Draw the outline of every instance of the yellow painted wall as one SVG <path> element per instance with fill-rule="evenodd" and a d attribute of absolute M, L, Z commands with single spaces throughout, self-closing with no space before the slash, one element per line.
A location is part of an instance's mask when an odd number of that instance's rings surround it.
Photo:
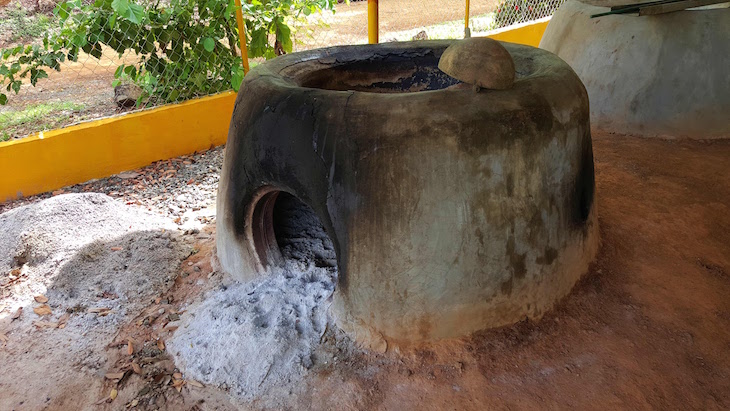
<path fill-rule="evenodd" d="M 217 95 L 122 116 L 89 122 L 43 133 L 19 140 L 0 143 L 0 202 L 14 198 L 36 194 L 141 167 L 158 160 L 166 159 L 202 150 L 225 143 L 235 98 L 233 91 Z M 488 36 L 498 40 L 537 46 L 550 18 L 511 29 L 500 31 Z"/>
<path fill-rule="evenodd" d="M 496 31 L 487 36 L 496 40 L 533 46 L 538 47 L 541 39 L 549 22 L 550 16 L 533 22 L 527 23 Z"/>
<path fill-rule="evenodd" d="M 0 143 L 0 201 L 5 201 L 12 198 L 31 195 L 141 167 L 156 161 L 211 148 L 225 143 L 236 94 L 229 92 L 217 95 L 122 116 L 94 121 L 34 135 L 24 139 Z"/>

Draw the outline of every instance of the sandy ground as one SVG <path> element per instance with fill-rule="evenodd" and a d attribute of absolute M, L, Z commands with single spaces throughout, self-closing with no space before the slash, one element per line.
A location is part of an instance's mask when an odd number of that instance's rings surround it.
<path fill-rule="evenodd" d="M 389 41 L 396 33 L 439 24 L 446 22 L 461 20 L 465 19 L 465 2 L 460 0 L 451 0 L 447 1 L 437 0 L 380 0 L 379 5 L 379 35 L 381 41 Z M 318 27 L 313 25 L 314 29 L 310 39 L 303 35 L 299 40 L 298 48 L 302 50 L 317 47 L 324 47 L 336 45 L 359 44 L 364 44 L 368 42 L 367 19 L 367 0 L 338 5 L 335 15 L 325 14 L 322 20 L 326 25 Z M 470 2 L 470 16 L 474 17 L 495 11 L 499 2 L 496 0 L 482 0 Z"/>
<path fill-rule="evenodd" d="M 71 409 L 72 405 L 94 403 L 105 373 L 115 364 L 107 345 L 113 342 L 118 330 L 144 310 L 159 293 L 169 288 L 177 274 L 181 262 L 193 252 L 191 236 L 184 236 L 170 220 L 98 193 L 62 195 L 0 214 L 0 272 L 4 273 L 0 281 L 0 344 L 5 346 L 0 352 L 0 410 L 21 409 L 37 410 L 48 406 L 59 409 Z"/>
<path fill-rule="evenodd" d="M 32 311 L 43 304 L 29 299 L 29 295 L 44 291 L 54 312 L 47 322 L 61 321 L 63 300 L 52 292 L 56 283 L 47 283 L 47 290 L 29 288 L 20 319 L 12 320 L 16 309 L 3 308 L 0 317 L 0 387 L 0 410 L 134 409 L 207 410 L 220 409 L 344 409 L 371 410 L 412 409 L 424 410 L 501 409 L 730 409 L 730 269 L 730 176 L 727 171 L 730 141 L 699 142 L 654 140 L 594 133 L 597 191 L 596 203 L 602 235 L 602 248 L 590 271 L 569 296 L 540 321 L 523 323 L 409 351 L 376 355 L 357 349 L 338 331 L 328 327 L 311 357 L 312 365 L 295 385 L 283 381 L 250 399 L 239 397 L 227 384 L 202 384 L 180 368 L 166 344 L 209 292 L 234 286 L 229 278 L 216 270 L 212 224 L 199 231 L 180 231 L 177 235 L 194 241 L 192 254 L 174 267 L 169 284 L 162 282 L 145 291 L 150 297 L 137 300 L 103 333 L 92 334 L 78 325 L 96 318 L 99 313 L 71 311 L 63 328 L 31 325 L 44 318 Z M 64 340 L 82 341 L 85 330 L 92 361 L 75 361 Z M 100 256 L 111 255 L 118 242 L 104 242 Z M 83 252 L 75 252 L 66 259 L 84 262 Z M 119 236 L 137 238 L 139 230 L 131 229 Z M 94 298 L 108 299 L 112 296 L 92 289 Z M 0 305 L 18 304 L 5 294 Z"/>

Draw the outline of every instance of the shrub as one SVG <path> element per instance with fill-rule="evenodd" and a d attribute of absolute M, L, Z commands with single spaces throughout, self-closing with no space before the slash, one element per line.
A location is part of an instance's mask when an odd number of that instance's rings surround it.
<path fill-rule="evenodd" d="M 14 42 L 20 40 L 32 40 L 41 37 L 51 27 L 51 19 L 42 13 L 30 14 L 19 3 L 9 4 L 6 6 L 4 20 L 0 20 L 0 29 L 6 33 L 6 37 L 9 42 Z"/>
<path fill-rule="evenodd" d="M 0 56 L 0 86 L 7 91 L 19 92 L 22 78 L 29 76 L 31 84 L 35 85 L 39 79 L 47 77 L 46 68 L 60 71 L 61 63 L 66 60 L 77 61 L 80 50 L 98 59 L 102 57 L 104 45 L 123 55 L 126 51 L 134 51 L 140 58 L 139 64 L 119 66 L 114 74 L 118 81 L 123 77 L 130 79 L 142 88 L 143 93 L 138 101 L 173 102 L 231 89 L 238 90 L 243 78 L 242 59 L 237 51 L 238 33 L 233 0 L 194 0 L 144 1 L 139 3 L 135 0 L 95 0 L 93 4 L 86 4 L 79 0 L 64 0 L 55 7 L 54 13 L 59 19 L 60 29 L 44 37 L 43 45 L 19 46 L 4 50 Z M 243 7 L 247 22 L 249 57 L 271 58 L 292 50 L 291 25 L 309 14 L 334 7 L 334 0 L 253 0 Z M 7 103 L 7 96 L 0 88 L 0 104 Z"/>

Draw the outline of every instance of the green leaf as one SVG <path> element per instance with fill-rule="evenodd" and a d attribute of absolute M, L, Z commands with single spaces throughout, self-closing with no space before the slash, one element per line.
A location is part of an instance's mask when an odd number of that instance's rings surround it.
<path fill-rule="evenodd" d="M 209 37 L 204 40 L 203 45 L 206 51 L 211 52 L 214 50 L 215 46 L 215 40 L 212 38 Z"/>
<path fill-rule="evenodd" d="M 78 47 L 83 47 L 86 43 L 87 41 L 85 36 L 80 34 L 77 34 L 72 37 L 71 42 L 74 45 Z"/>
<path fill-rule="evenodd" d="M 101 44 L 99 43 L 95 43 L 89 54 L 98 59 L 100 59 L 102 55 L 102 51 Z"/>
<path fill-rule="evenodd" d="M 231 83 L 231 87 L 232 87 L 234 91 L 238 92 L 242 83 L 244 77 L 243 74 L 242 69 L 239 74 L 239 72 L 235 72 L 232 76 Z"/>
<path fill-rule="evenodd" d="M 262 57 L 270 46 L 268 44 L 268 32 L 264 29 L 259 29 L 251 33 L 251 41 L 249 45 L 249 57 Z"/>
<path fill-rule="evenodd" d="M 39 79 L 46 78 L 48 77 L 47 73 L 43 70 L 39 70 L 34 68 L 30 70 L 31 77 L 30 78 L 31 84 L 36 87 L 36 84 Z"/>
<path fill-rule="evenodd" d="M 142 41 L 141 48 L 144 52 L 148 53 L 152 53 L 155 49 L 155 42 L 154 44 L 155 39 L 153 34 L 152 33 L 148 33 L 147 37 Z"/>
<path fill-rule="evenodd" d="M 74 61 L 74 62 L 78 60 L 78 47 L 74 46 L 69 51 L 67 57 L 69 61 Z"/>
<path fill-rule="evenodd" d="M 170 41 L 171 36 L 169 32 L 168 31 L 164 31 L 159 34 L 158 39 L 161 44 L 165 44 Z"/>
<path fill-rule="evenodd" d="M 54 14 L 58 15 L 60 18 L 62 24 L 69 16 L 71 7 L 70 2 L 60 2 L 54 9 Z"/>
<path fill-rule="evenodd" d="M 22 84 L 20 80 L 17 80 L 11 83 L 11 87 L 16 94 L 19 92 Z"/>
<path fill-rule="evenodd" d="M 228 1 L 225 11 L 225 15 L 232 15 L 236 9 L 235 3 L 233 0 L 229 0 L 231 1 Z"/>
<path fill-rule="evenodd" d="M 0 105 L 4 105 L 6 104 L 8 100 L 6 95 L 2 93 L 0 93 Z"/>
<path fill-rule="evenodd" d="M 287 53 L 291 53 L 293 48 L 293 43 L 291 39 L 291 29 L 285 24 L 280 21 L 277 25 L 276 38 L 281 42 L 283 50 Z"/>
<path fill-rule="evenodd" d="M 140 6 L 136 4 L 129 4 L 128 12 L 124 16 L 132 22 L 138 25 L 143 21 L 146 15 L 145 10 Z"/>
<path fill-rule="evenodd" d="M 128 0 L 114 0 L 111 5 L 112 9 L 119 15 L 126 16 L 127 13 L 129 9 L 130 4 Z"/>
<path fill-rule="evenodd" d="M 206 79 L 204 73 L 197 73 L 192 77 L 193 83 L 197 88 L 202 87 Z"/>

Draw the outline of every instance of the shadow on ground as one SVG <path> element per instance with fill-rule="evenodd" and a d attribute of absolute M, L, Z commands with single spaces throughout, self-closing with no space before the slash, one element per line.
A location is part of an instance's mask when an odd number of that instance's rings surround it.
<path fill-rule="evenodd" d="M 193 251 L 192 236 L 177 231 L 163 219 L 120 204 L 102 194 L 60 196 L 32 206 L 38 209 L 19 208 L 4 214 L 0 222 L 11 235 L 2 237 L 0 251 L 12 254 L 0 260 L 21 275 L 18 280 L 3 289 L 1 303 L 10 307 L 0 314 L 0 332 L 8 338 L 4 348 L 0 349 L 0 409 L 85 409 L 104 397 L 104 376 L 117 365 L 117 350 L 112 349 L 120 329 L 134 319 L 160 295 L 169 290 L 178 274 L 182 263 Z M 120 213 L 117 221 L 107 221 L 115 213 Z M 23 311 L 17 319 L 13 318 L 19 306 Z M 48 302 L 33 298 L 42 295 L 48 298 Z"/>

